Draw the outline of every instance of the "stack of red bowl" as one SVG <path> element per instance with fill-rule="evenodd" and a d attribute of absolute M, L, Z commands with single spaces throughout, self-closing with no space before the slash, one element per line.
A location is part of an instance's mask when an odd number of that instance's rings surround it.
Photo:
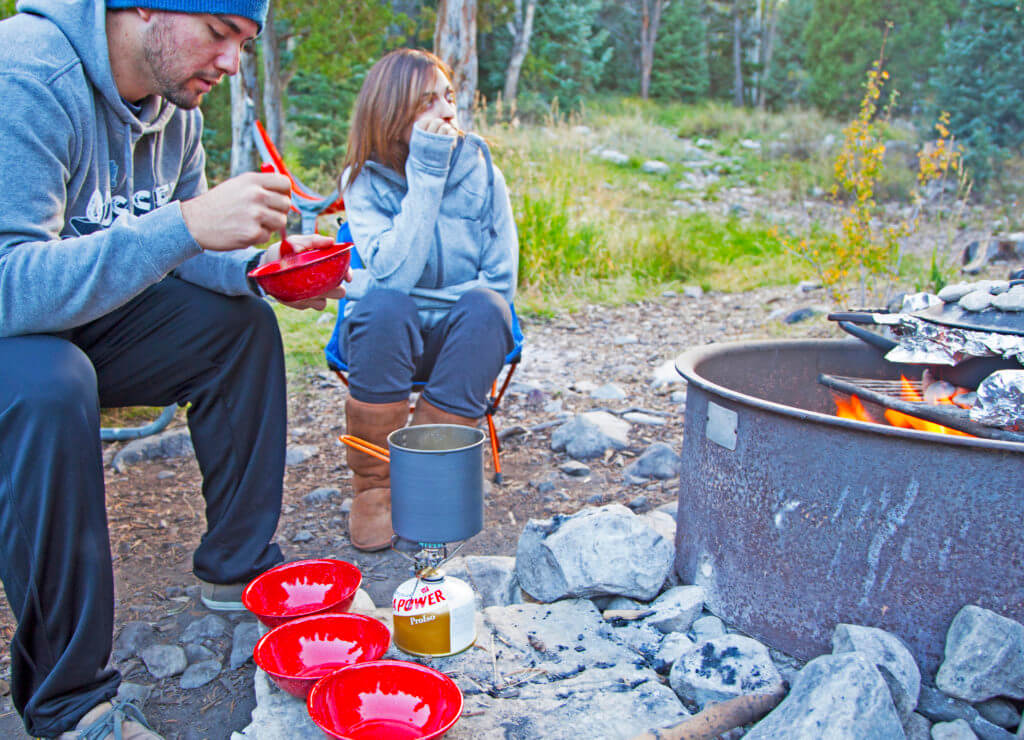
<path fill-rule="evenodd" d="M 391 634 L 382 622 L 367 616 L 347 613 L 361 582 L 361 572 L 353 565 L 341 560 L 323 559 L 288 563 L 270 570 L 253 580 L 243 592 L 242 602 L 270 629 L 256 644 L 253 661 L 283 690 L 305 700 L 312 721 L 330 737 L 354 740 L 421 740 L 440 737 L 452 727 L 461 715 L 464 697 L 455 682 L 437 670 L 409 661 L 378 660 L 390 646 Z"/>

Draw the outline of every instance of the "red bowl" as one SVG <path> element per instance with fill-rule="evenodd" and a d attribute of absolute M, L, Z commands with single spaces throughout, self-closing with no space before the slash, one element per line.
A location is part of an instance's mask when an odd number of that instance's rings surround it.
<path fill-rule="evenodd" d="M 283 301 L 292 302 L 318 296 L 342 283 L 350 264 L 352 243 L 341 243 L 327 248 L 308 250 L 287 255 L 279 260 L 262 265 L 248 273 L 267 293 Z"/>
<path fill-rule="evenodd" d="M 390 644 L 391 636 L 386 626 L 377 620 L 362 614 L 319 614 L 290 621 L 276 627 L 262 637 L 255 646 L 253 658 L 256 665 L 268 674 L 281 689 L 300 698 L 306 698 L 316 681 L 339 669 L 355 663 L 376 660 L 385 652 Z"/>
<path fill-rule="evenodd" d="M 242 594 L 242 603 L 266 626 L 272 628 L 299 617 L 322 613 L 342 613 L 347 612 L 361 583 L 361 571 L 349 562 L 332 559 L 314 559 L 282 564 L 259 575 L 248 584 Z"/>
<path fill-rule="evenodd" d="M 463 698 L 458 686 L 446 675 L 426 666 L 406 661 L 382 660 L 355 664 L 332 673 L 315 684 L 307 699 L 307 708 L 314 723 L 330 737 L 348 740 L 416 740 L 440 737 L 455 724 L 462 712 Z"/>

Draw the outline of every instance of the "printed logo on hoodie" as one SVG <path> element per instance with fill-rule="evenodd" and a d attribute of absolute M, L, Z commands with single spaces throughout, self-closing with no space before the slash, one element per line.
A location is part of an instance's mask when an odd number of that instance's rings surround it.
<path fill-rule="evenodd" d="M 89 199 L 84 216 L 71 217 L 69 224 L 77 236 L 83 236 L 107 228 L 120 216 L 130 213 L 138 217 L 170 202 L 174 187 L 174 184 L 157 186 L 154 190 L 138 190 L 131 197 L 131 207 L 130 211 L 128 198 L 122 195 L 111 196 L 109 192 L 103 193 L 97 188 Z"/>

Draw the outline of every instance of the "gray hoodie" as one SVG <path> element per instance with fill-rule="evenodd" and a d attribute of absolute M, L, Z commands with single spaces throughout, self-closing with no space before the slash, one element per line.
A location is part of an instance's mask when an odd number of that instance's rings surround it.
<path fill-rule="evenodd" d="M 104 0 L 20 0 L 17 15 L 0 23 L 0 98 L 5 112 L 0 117 L 0 336 L 55 332 L 79 326 L 109 313 L 172 272 L 187 281 L 227 294 L 252 294 L 243 268 L 256 252 L 251 249 L 228 253 L 204 253 L 185 225 L 178 202 L 203 193 L 207 188 L 204 171 L 205 155 L 201 143 L 202 117 L 198 109 L 187 112 L 158 97 L 146 98 L 137 112 L 120 98 L 110 68 L 105 29 Z"/>
<path fill-rule="evenodd" d="M 413 131 L 404 176 L 375 161 L 368 161 L 357 177 L 344 190 L 347 216 L 356 247 L 366 268 L 353 271 L 353 281 L 345 288 L 349 302 L 357 300 L 375 287 L 399 290 L 413 297 L 425 328 L 437 322 L 457 299 L 474 287 L 492 288 L 510 302 L 514 296 L 518 265 L 518 239 L 506 185 L 501 172 L 492 164 L 489 151 L 482 139 L 471 134 L 458 138 L 428 133 L 416 127 Z M 341 179 L 348 181 L 348 170 Z"/>

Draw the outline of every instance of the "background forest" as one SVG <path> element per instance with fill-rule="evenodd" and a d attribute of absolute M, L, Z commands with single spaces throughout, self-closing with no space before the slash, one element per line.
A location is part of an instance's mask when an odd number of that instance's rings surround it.
<path fill-rule="evenodd" d="M 955 259 L 967 239 L 1024 229 L 1019 206 L 1024 172 L 1024 10 L 1019 0 L 394 0 L 374 4 L 353 0 L 274 0 L 268 26 L 242 59 L 242 73 L 215 89 L 203 103 L 211 183 L 258 165 L 249 132 L 251 119 L 261 119 L 298 177 L 324 193 L 336 187 L 353 103 L 368 66 L 393 47 L 412 46 L 435 50 L 452 62 L 460 89 L 460 121 L 487 137 L 510 183 L 521 239 L 521 299 L 527 310 L 556 310 L 579 298 L 615 302 L 691 284 L 728 291 L 811 278 L 825 283 L 837 301 L 846 301 L 852 285 L 866 301 L 872 290 L 941 285 L 958 269 Z M 0 13 L 13 13 L 13 0 L 0 0 Z"/>

